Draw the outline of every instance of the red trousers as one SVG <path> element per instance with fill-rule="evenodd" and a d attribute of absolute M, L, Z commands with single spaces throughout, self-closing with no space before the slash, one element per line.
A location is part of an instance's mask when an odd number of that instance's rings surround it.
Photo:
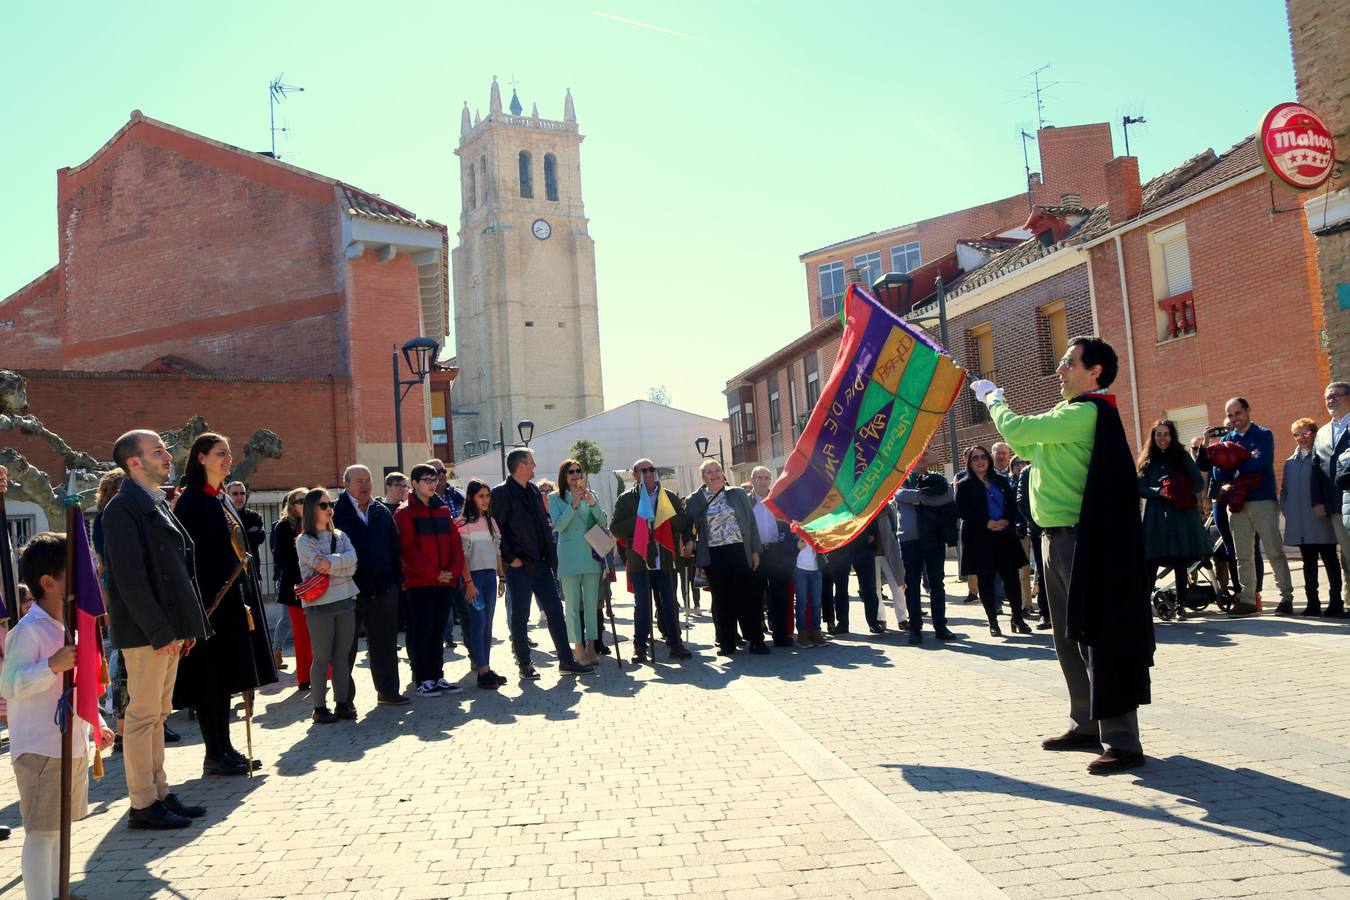
<path fill-rule="evenodd" d="M 310 637 L 303 609 L 298 606 L 286 606 L 292 625 L 294 637 L 296 666 L 295 670 L 297 681 L 301 683 L 307 683 L 310 678 L 310 670 L 313 660 Z"/>

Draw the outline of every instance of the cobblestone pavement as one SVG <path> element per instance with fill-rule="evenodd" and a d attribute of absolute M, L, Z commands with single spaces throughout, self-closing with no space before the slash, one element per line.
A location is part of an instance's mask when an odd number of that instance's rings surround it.
<path fill-rule="evenodd" d="M 467 685 L 461 696 L 418 700 L 403 708 L 377 707 L 363 662 L 358 669 L 360 722 L 312 726 L 292 675 L 260 696 L 253 735 L 263 770 L 253 779 L 202 779 L 196 726 L 175 714 L 184 742 L 169 749 L 168 772 L 182 798 L 209 806 L 209 816 L 180 833 L 130 832 L 120 756 L 91 791 L 92 815 L 74 828 L 73 891 L 88 897 L 637 897 L 1047 897 L 1099 894 L 1134 898 L 1350 896 L 1350 721 L 1342 704 L 1350 686 L 1350 622 L 1276 618 L 1229 621 L 1213 613 L 1185 623 L 1160 623 L 1153 705 L 1141 712 L 1148 767 L 1119 777 L 1088 776 L 1088 754 L 1042 752 L 1038 740 L 1063 729 L 1067 703 L 1047 633 L 991 640 L 974 604 L 951 606 L 960 642 L 909 647 L 895 634 L 843 637 L 829 647 L 723 660 L 712 656 L 710 619 L 694 617 L 695 660 L 618 669 L 611 657 L 590 678 L 560 678 L 541 646 L 543 680 L 490 693 Z M 22 897 L 18 874 L 22 830 L 0 846 L 0 897 Z M 0 765 L 0 822 L 19 824 L 12 769 Z M 497 669 L 513 672 L 506 643 L 493 650 Z M 447 652 L 449 676 L 466 675 L 464 657 Z M 630 606 L 618 604 L 621 632 L 631 635 Z"/>

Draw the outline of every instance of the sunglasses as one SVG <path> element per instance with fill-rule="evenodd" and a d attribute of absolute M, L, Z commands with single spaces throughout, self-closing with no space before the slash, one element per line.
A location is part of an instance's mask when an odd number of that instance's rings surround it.
<path fill-rule="evenodd" d="M 317 508 L 323 510 L 327 510 L 332 507 L 332 503 L 329 501 L 321 501 L 316 504 Z"/>
<path fill-rule="evenodd" d="M 989 461 L 990 457 L 986 455 L 978 454 L 970 457 L 971 461 Z"/>
<path fill-rule="evenodd" d="M 582 468 L 571 468 L 566 471 L 566 474 L 571 475 L 577 475 L 584 474 Z"/>
<path fill-rule="evenodd" d="M 657 469 L 654 467 L 643 467 L 636 470 L 640 474 L 656 473 Z"/>

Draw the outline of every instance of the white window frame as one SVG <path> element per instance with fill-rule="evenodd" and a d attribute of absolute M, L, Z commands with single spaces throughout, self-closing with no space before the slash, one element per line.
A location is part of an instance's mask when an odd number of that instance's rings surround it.
<path fill-rule="evenodd" d="M 872 284 L 884 274 L 882 270 L 881 251 L 870 251 L 870 252 L 853 256 L 853 267 L 859 270 L 859 276 L 864 287 L 870 291 Z"/>
<path fill-rule="evenodd" d="M 838 310 L 846 289 L 846 278 L 843 260 L 837 260 L 827 263 L 820 264 L 817 269 L 820 311 L 821 318 L 825 318 L 837 314 Z M 838 277 L 839 290 L 833 291 L 836 273 Z M 830 282 L 830 289 L 825 288 L 827 275 Z"/>
<path fill-rule="evenodd" d="M 919 241 L 913 241 L 905 244 L 892 247 L 890 251 L 892 272 L 903 274 L 913 270 L 921 265 L 921 250 Z M 897 256 L 903 261 L 898 263 Z"/>

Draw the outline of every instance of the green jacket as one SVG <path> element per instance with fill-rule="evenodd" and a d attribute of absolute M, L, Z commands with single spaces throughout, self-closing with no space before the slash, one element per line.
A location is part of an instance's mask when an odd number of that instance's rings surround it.
<path fill-rule="evenodd" d="M 556 574 L 561 578 L 569 575 L 600 574 L 602 564 L 594 557 L 592 548 L 585 538 L 586 533 L 596 524 L 605 525 L 607 521 L 605 513 L 598 503 L 587 504 L 583 502 L 574 509 L 569 499 L 564 501 L 557 490 L 549 495 L 549 514 L 558 537 L 557 544 L 558 565 Z"/>
<path fill-rule="evenodd" d="M 1076 525 L 1079 520 L 1084 488 L 1095 435 L 1097 412 L 1095 404 L 1063 401 L 1044 414 L 1025 416 L 1016 415 L 1005 402 L 997 401 L 990 406 L 991 419 L 1001 435 L 1016 454 L 1033 462 L 1030 478 L 1030 495 L 1033 518 L 1041 529 Z"/>
<path fill-rule="evenodd" d="M 651 541 L 648 550 L 648 560 L 644 559 L 632 550 L 631 544 L 636 526 L 638 502 L 637 486 L 622 493 L 616 500 L 613 510 L 611 532 L 614 537 L 623 542 L 624 561 L 627 571 L 640 571 L 647 567 L 647 562 L 655 559 L 654 554 L 659 551 L 661 555 L 660 566 L 662 570 L 673 571 L 673 557 L 669 550 Z M 689 524 L 683 500 L 674 492 L 663 488 L 675 511 L 671 526 L 677 548 Z"/>

